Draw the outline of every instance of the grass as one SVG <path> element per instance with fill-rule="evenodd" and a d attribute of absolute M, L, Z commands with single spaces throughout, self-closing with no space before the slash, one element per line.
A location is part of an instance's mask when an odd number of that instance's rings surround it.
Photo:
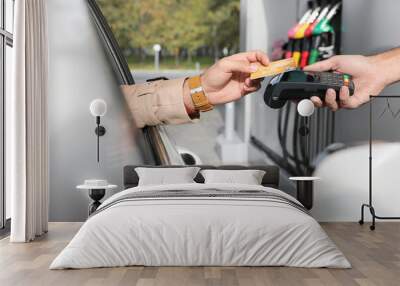
<path fill-rule="evenodd" d="M 185 59 L 181 60 L 178 65 L 175 62 L 175 57 L 162 57 L 160 61 L 160 70 L 192 70 L 196 69 L 196 62 L 200 63 L 200 69 L 204 69 L 210 66 L 214 63 L 214 59 L 211 57 L 193 57 L 191 62 Z M 148 56 L 143 60 L 140 60 L 138 57 L 130 56 L 127 59 L 130 70 L 154 70 L 154 57 Z"/>

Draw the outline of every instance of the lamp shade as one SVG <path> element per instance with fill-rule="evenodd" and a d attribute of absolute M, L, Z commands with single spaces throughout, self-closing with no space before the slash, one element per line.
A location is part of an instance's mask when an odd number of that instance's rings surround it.
<path fill-rule="evenodd" d="M 304 117 L 308 117 L 312 115 L 314 112 L 314 105 L 312 101 L 308 99 L 303 99 L 305 100 L 300 101 L 297 106 L 297 110 L 300 115 Z"/>
<path fill-rule="evenodd" d="M 99 116 L 103 116 L 106 114 L 107 110 L 107 106 L 106 102 L 102 99 L 94 99 L 90 104 L 90 110 L 91 114 L 95 117 Z"/>

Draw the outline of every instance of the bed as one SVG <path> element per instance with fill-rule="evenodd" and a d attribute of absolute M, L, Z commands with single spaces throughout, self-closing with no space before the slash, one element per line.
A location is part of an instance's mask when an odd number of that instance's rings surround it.
<path fill-rule="evenodd" d="M 94 214 L 90 216 L 72 240 L 50 265 L 50 269 L 112 267 L 138 265 L 151 266 L 276 266 L 350 268 L 350 263 L 303 206 L 294 198 L 278 189 L 279 183 L 279 169 L 274 166 L 254 166 L 250 167 L 234 166 L 200 166 L 201 169 L 233 169 L 238 170 L 257 169 L 266 171 L 259 185 L 204 183 L 204 179 L 200 173 L 195 178 L 195 183 L 144 186 L 138 186 L 139 178 L 135 170 L 137 166 L 126 166 L 124 170 L 124 181 L 125 189 L 107 199 Z"/>

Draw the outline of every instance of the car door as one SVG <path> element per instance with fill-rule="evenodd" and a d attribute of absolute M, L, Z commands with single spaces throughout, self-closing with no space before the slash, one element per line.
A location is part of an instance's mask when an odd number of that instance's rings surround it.
<path fill-rule="evenodd" d="M 105 51 L 114 70 L 118 84 L 134 84 L 135 82 L 124 56 L 108 24 L 106 19 L 101 11 L 95 0 L 88 0 L 88 4 L 94 23 L 95 24 L 100 38 L 103 43 Z M 182 164 L 183 161 L 174 144 L 163 126 L 151 126 L 143 128 L 142 132 L 146 146 L 146 156 L 157 165 L 167 165 Z"/>

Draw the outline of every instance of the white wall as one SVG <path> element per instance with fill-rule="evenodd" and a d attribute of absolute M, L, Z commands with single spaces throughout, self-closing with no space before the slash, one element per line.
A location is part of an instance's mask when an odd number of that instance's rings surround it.
<path fill-rule="evenodd" d="M 143 149 L 144 143 L 143 134 L 134 125 L 118 85 L 111 66 L 108 61 L 94 25 L 91 21 L 91 17 L 85 0 L 48 0 L 49 51 L 49 102 L 50 162 L 50 221 L 82 221 L 86 219 L 89 201 L 87 191 L 76 191 L 75 186 L 90 178 L 104 178 L 121 187 L 123 166 L 129 164 L 139 164 L 143 162 Z M 89 112 L 89 103 L 96 98 L 103 98 L 108 104 L 108 111 L 102 122 L 106 129 L 106 135 L 100 139 L 101 160 L 99 165 L 96 161 L 96 151 L 95 120 Z"/>

